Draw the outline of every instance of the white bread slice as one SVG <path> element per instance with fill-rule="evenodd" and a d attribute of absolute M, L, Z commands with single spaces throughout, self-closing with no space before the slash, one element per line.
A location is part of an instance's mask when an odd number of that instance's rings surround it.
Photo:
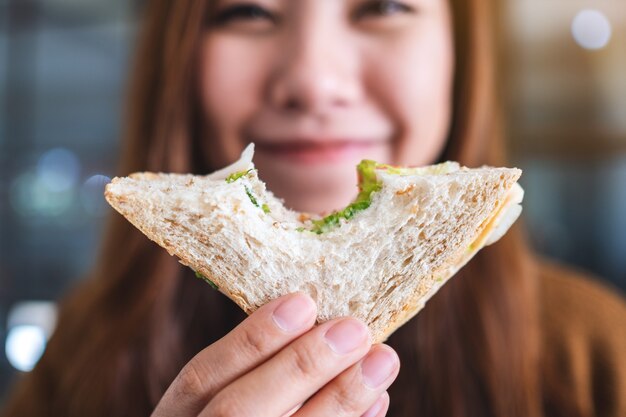
<path fill-rule="evenodd" d="M 249 314 L 276 297 L 298 291 L 305 292 L 317 301 L 319 323 L 341 316 L 355 316 L 369 325 L 374 343 L 384 341 L 389 335 L 418 312 L 432 295 L 484 246 L 498 240 L 519 216 L 523 191 L 516 182 L 522 173 L 519 169 L 484 167 L 470 170 L 452 162 L 405 171 L 400 175 L 377 169 L 376 175 L 383 188 L 371 195 L 371 205 L 323 234 L 310 233 L 311 224 L 300 214 L 288 209 L 264 187 L 251 163 L 253 150 L 249 146 L 238 162 L 209 176 L 171 174 L 137 173 L 125 178 L 115 178 L 106 188 L 105 195 L 108 202 L 142 232 L 186 265 L 204 276 Z M 240 171 L 248 172 L 232 182 L 224 181 L 228 175 Z"/>

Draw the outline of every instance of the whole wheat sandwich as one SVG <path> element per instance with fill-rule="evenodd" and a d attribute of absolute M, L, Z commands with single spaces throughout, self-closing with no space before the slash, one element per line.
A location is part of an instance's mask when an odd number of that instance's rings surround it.
<path fill-rule="evenodd" d="M 252 163 L 254 147 L 250 144 L 236 163 L 206 176 L 175 174 L 138 173 L 122 178 L 115 178 L 106 188 L 105 195 L 108 202 L 132 224 L 232 300 L 249 314 L 271 300 L 285 294 L 300 291 L 310 295 L 318 305 L 318 323 L 344 316 L 354 316 L 368 324 L 374 342 L 382 342 L 394 331 L 420 311 L 428 299 L 482 248 L 502 237 L 520 214 L 523 189 L 516 183 L 521 174 L 519 169 L 486 167 L 471 169 L 449 162 L 418 168 L 400 168 L 365 160 L 357 166 L 359 195 L 344 209 L 321 218 L 290 210 L 265 187 Z"/>

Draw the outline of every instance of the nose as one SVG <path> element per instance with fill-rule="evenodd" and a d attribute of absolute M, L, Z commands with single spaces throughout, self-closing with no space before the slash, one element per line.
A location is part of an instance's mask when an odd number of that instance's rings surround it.
<path fill-rule="evenodd" d="M 336 31 L 324 24 L 299 26 L 286 33 L 269 85 L 269 97 L 273 106 L 283 111 L 314 113 L 324 113 L 339 108 L 351 106 L 363 96 L 357 69 L 356 49 Z"/>

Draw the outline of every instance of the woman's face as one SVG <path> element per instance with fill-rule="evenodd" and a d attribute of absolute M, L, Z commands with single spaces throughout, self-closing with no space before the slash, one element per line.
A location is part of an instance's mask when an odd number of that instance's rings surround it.
<path fill-rule="evenodd" d="M 433 163 L 445 144 L 450 119 L 453 64 L 453 46 L 448 2 L 444 0 L 367 1 L 362 0 L 217 0 L 208 19 L 201 52 L 201 103 L 210 138 L 207 148 L 211 165 L 219 167 L 235 161 L 249 142 L 256 143 L 255 164 L 268 187 L 290 207 L 297 210 L 322 213 L 345 206 L 357 193 L 355 166 L 361 159 L 373 159 L 381 162 L 406 165 L 421 165 Z"/>

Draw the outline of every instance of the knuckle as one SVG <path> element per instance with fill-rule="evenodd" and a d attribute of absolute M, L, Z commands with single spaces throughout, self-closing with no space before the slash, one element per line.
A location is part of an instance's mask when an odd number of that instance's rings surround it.
<path fill-rule="evenodd" d="M 252 326 L 244 329 L 242 336 L 243 342 L 242 346 L 247 352 L 252 357 L 264 354 L 270 350 L 271 345 L 271 341 L 266 332 L 262 329 L 256 326 Z"/>
<path fill-rule="evenodd" d="M 198 397 L 207 395 L 204 381 L 197 367 L 193 362 L 189 362 L 182 369 L 177 378 L 177 383 L 176 385 L 178 393 L 187 397 Z"/>
<path fill-rule="evenodd" d="M 333 415 L 340 416 L 350 416 L 362 413 L 365 407 L 364 406 L 365 397 L 361 395 L 363 391 L 361 387 L 360 379 L 353 373 L 339 382 L 330 391 L 330 401 L 334 412 Z"/>
<path fill-rule="evenodd" d="M 296 347 L 291 347 L 292 353 L 292 365 L 297 377 L 310 379 L 320 371 L 320 366 L 319 355 L 310 344 L 303 344 Z"/>
<path fill-rule="evenodd" d="M 209 415 L 212 417 L 251 417 L 252 415 L 244 409 L 241 402 L 235 394 L 226 390 L 221 392 L 210 402 L 207 410 Z"/>

